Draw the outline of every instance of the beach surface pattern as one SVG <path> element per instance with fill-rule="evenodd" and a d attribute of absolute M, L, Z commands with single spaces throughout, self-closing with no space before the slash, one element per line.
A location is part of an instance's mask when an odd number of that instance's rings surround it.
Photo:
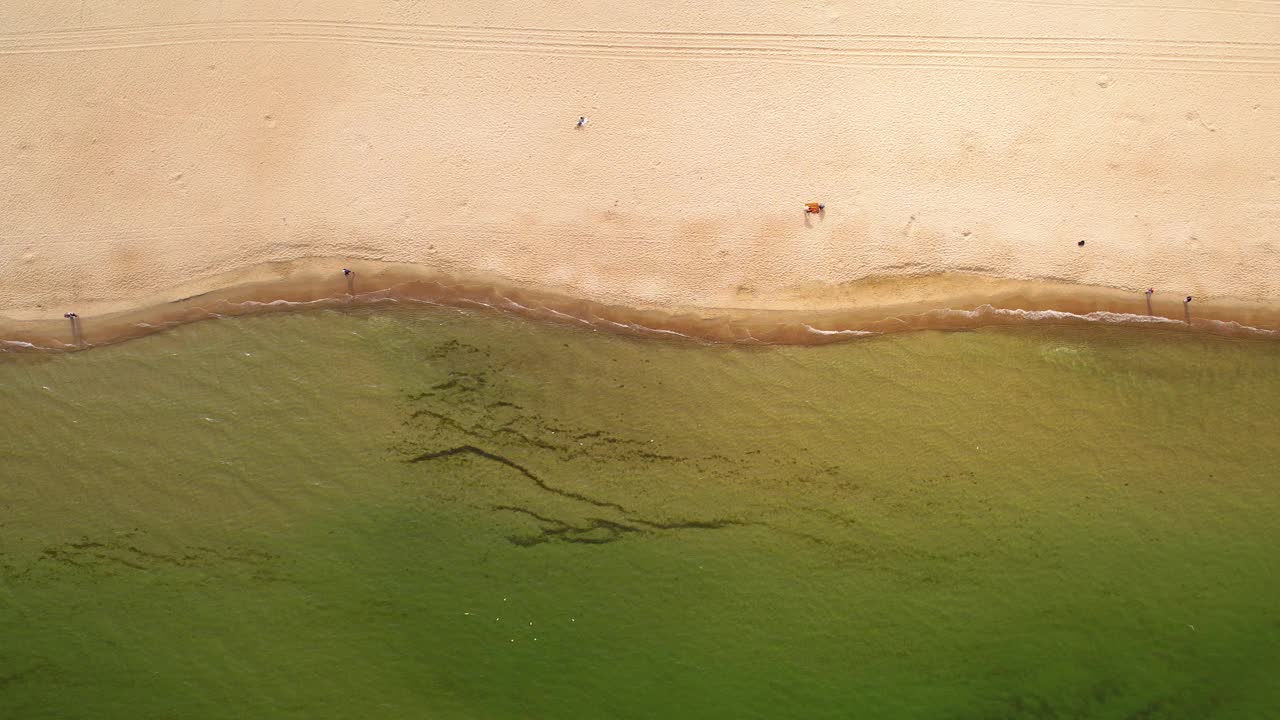
<path fill-rule="evenodd" d="M 16 323 L 150 307 L 240 283 L 287 281 L 290 261 L 332 257 L 334 267 L 379 261 L 629 308 L 807 310 L 913 303 L 923 309 L 979 305 L 984 291 L 959 292 L 954 277 L 1031 282 L 1017 296 L 1026 308 L 1142 311 L 1143 289 L 1157 288 L 1157 313 L 1180 319 L 1185 294 L 1223 319 L 1268 323 L 1280 294 L 1280 5 L 1256 0 L 1133 2 L 753 3 L 464 3 L 225 2 L 183 6 L 124 1 L 107 7 L 8 0 L 0 5 L 0 274 L 0 317 Z M 868 280 L 949 276 L 944 293 L 917 282 L 906 295 Z M 826 204 L 820 216 L 803 213 L 806 201 Z"/>

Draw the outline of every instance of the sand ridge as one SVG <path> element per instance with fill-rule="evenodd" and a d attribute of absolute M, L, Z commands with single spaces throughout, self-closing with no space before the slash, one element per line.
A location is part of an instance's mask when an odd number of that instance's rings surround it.
<path fill-rule="evenodd" d="M 767 4 L 607 3 L 507 5 L 481 2 L 450 8 L 391 2 L 236 3 L 157 7 L 141 2 L 64 8 L 14 0 L 0 4 L 0 183 L 0 315 L 20 322 L 122 312 L 256 279 L 302 258 L 325 257 L 421 265 L 426 272 L 544 290 L 602 305 L 665 309 L 801 310 L 894 301 L 840 290 L 881 277 L 986 277 L 1111 288 L 1140 304 L 1142 289 L 1264 311 L 1280 299 L 1280 9 L 1238 0 L 1145 4 L 1000 0 L 944 4 L 831 2 L 800 8 Z M 821 218 L 801 212 L 809 200 L 827 204 Z"/>

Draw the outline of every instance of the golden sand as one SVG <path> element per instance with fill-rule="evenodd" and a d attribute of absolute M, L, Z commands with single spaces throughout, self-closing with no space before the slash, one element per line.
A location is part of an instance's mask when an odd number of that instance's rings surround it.
<path fill-rule="evenodd" d="M 1255 0 L 1190 0 L 1143 3 L 1037 1 L 751 3 L 531 3 L 275 2 L 58 4 L 3 0 L 0 7 L 0 318 L 15 339 L 58 327 L 71 309 L 85 319 L 175 315 L 172 301 L 212 291 L 236 300 L 299 297 L 302 286 L 337 270 L 365 260 L 365 279 L 391 266 L 500 294 L 539 293 L 611 312 L 723 318 L 745 313 L 792 312 L 792 323 L 838 314 L 852 325 L 935 308 L 1000 307 L 1146 314 L 1144 289 L 1157 288 L 1155 314 L 1182 319 L 1186 294 L 1198 316 L 1276 327 L 1280 273 L 1280 6 Z M 822 216 L 803 213 L 806 201 L 826 204 Z"/>

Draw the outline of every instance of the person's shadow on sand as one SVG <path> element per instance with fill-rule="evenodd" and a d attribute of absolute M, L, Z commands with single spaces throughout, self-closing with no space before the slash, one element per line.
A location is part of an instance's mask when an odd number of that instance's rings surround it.
<path fill-rule="evenodd" d="M 70 322 L 71 336 L 72 343 L 75 347 L 79 347 L 83 345 L 83 331 L 79 316 L 74 313 L 68 313 L 64 315 Z"/>

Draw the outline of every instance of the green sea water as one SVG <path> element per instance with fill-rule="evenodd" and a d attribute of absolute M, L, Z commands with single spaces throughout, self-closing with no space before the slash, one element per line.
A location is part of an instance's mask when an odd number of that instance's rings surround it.
<path fill-rule="evenodd" d="M 0 355 L 0 718 L 1280 718 L 1280 344 L 1108 327 L 1034 327 L 902 334 L 822 347 L 743 347 L 623 338 L 478 311 L 396 310 L 280 314 L 203 322 L 124 344 L 59 356 Z"/>

